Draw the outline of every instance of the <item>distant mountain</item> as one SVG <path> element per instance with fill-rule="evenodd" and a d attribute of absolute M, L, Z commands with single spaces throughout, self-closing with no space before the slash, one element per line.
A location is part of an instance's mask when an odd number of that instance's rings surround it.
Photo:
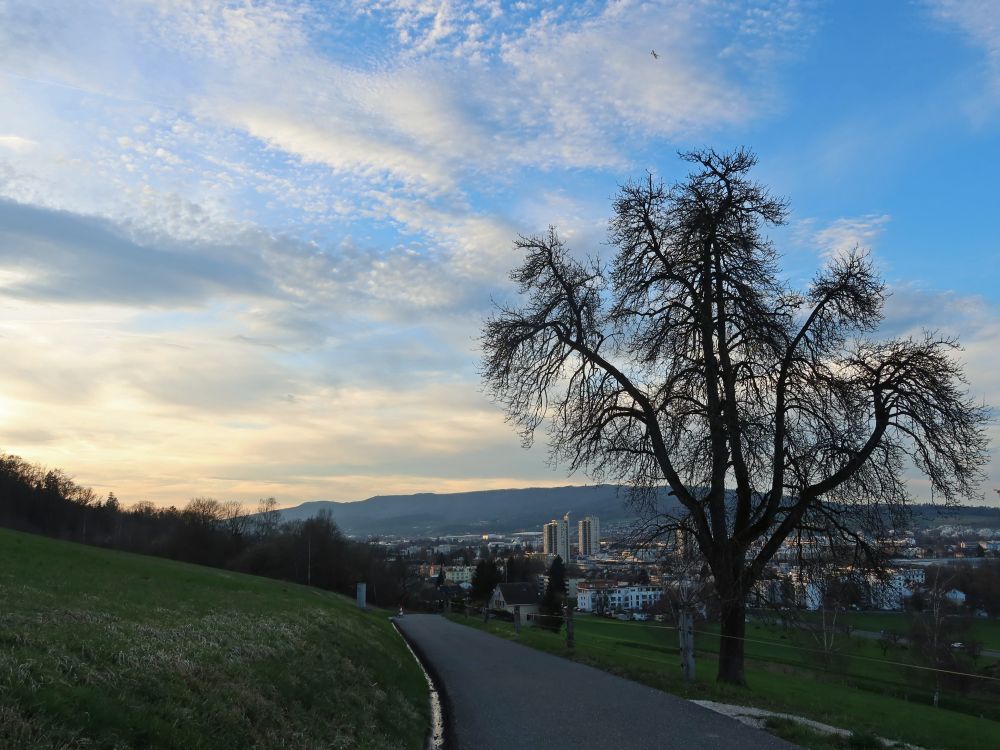
<path fill-rule="evenodd" d="M 323 510 L 330 510 L 334 520 L 345 533 L 356 536 L 379 535 L 431 536 L 479 532 L 509 532 L 523 530 L 540 530 L 545 522 L 571 512 L 571 520 L 594 514 L 604 522 L 628 519 L 636 514 L 625 506 L 626 493 L 616 485 L 596 485 L 547 488 L 510 489 L 446 494 L 424 493 L 408 495 L 378 496 L 356 502 L 312 501 L 282 511 L 282 520 L 302 520 L 316 515 Z M 665 495 L 660 502 L 674 502 Z"/>
<path fill-rule="evenodd" d="M 982 505 L 954 506 L 950 507 L 923 503 L 911 505 L 913 524 L 916 528 L 920 529 L 946 525 L 974 528 L 1000 528 L 1000 509 L 996 506 Z"/>
<path fill-rule="evenodd" d="M 303 520 L 328 509 L 344 533 L 356 536 L 381 535 L 430 536 L 482 532 L 500 533 L 527 530 L 540 530 L 545 522 L 569 512 L 572 520 L 595 514 L 605 523 L 633 518 L 636 514 L 625 505 L 626 491 L 615 484 L 548 488 L 508 489 L 445 494 L 423 493 L 408 495 L 378 496 L 356 502 L 313 501 L 282 510 L 282 520 Z M 912 507 L 912 524 L 918 528 L 948 524 L 982 527 L 1000 527 L 1000 513 L 995 507 L 977 506 L 948 508 L 915 503 Z M 660 499 L 661 507 L 675 509 L 677 503 L 664 493 Z"/>

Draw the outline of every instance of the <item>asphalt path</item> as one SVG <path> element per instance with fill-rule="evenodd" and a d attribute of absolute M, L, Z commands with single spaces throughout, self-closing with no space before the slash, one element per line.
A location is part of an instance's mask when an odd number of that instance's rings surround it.
<path fill-rule="evenodd" d="M 395 622 L 428 667 L 439 689 L 444 695 L 446 746 L 452 750 L 515 750 L 526 747 L 541 750 L 578 750 L 582 748 L 653 750 L 792 750 L 795 746 L 771 735 L 664 692 L 455 623 L 437 615 L 406 615 Z"/>

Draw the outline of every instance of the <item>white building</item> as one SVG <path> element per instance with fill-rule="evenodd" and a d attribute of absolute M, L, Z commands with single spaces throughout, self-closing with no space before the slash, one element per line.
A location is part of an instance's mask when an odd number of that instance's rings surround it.
<path fill-rule="evenodd" d="M 569 540 L 569 513 L 560 520 L 555 519 L 544 525 L 543 534 L 544 553 L 547 555 L 560 556 L 565 563 L 569 563 L 570 559 Z"/>
<path fill-rule="evenodd" d="M 965 593 L 957 589 L 951 589 L 944 594 L 944 597 L 953 604 L 960 606 L 965 604 L 966 598 Z"/>
<path fill-rule="evenodd" d="M 475 566 L 455 565 L 451 565 L 441 566 L 433 565 L 429 567 L 429 577 L 436 577 L 443 568 L 446 582 L 459 584 L 464 583 L 471 583 L 475 570 Z"/>
<path fill-rule="evenodd" d="M 923 583 L 923 570 L 919 568 L 901 568 L 893 570 L 887 578 L 881 579 L 871 574 L 868 579 L 870 606 L 883 610 L 896 611 L 904 608 L 906 599 L 911 596 L 915 587 Z"/>
<path fill-rule="evenodd" d="M 515 613 L 515 607 L 519 607 L 521 616 L 527 620 L 529 615 L 537 615 L 539 611 L 539 605 L 541 601 L 541 595 L 535 585 L 530 583 L 502 583 L 497 585 L 492 594 L 488 605 L 491 610 L 504 610 L 511 614 Z"/>
<path fill-rule="evenodd" d="M 600 554 L 600 525 L 598 517 L 588 516 L 578 521 L 578 536 L 579 554 L 583 557 L 588 557 Z"/>
<path fill-rule="evenodd" d="M 663 597 L 663 590 L 657 586 L 631 585 L 621 585 L 607 586 L 600 582 L 586 583 L 579 584 L 577 592 L 577 606 L 580 611 L 591 612 L 601 608 L 606 611 L 615 610 L 640 611 L 657 602 Z"/>

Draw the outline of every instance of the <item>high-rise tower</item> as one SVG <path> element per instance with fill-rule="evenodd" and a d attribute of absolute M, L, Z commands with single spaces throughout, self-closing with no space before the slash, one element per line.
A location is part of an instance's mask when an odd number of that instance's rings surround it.
<path fill-rule="evenodd" d="M 586 557 L 596 555 L 600 553 L 600 527 L 599 518 L 592 516 L 588 516 L 578 521 L 578 540 L 580 555 Z"/>
<path fill-rule="evenodd" d="M 560 556 L 565 563 L 570 562 L 569 535 L 569 512 L 560 520 L 554 519 L 543 526 L 543 548 L 545 554 Z"/>

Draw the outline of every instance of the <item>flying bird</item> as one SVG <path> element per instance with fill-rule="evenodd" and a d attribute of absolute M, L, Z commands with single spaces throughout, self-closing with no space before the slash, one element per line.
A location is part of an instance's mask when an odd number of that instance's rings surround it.
<path fill-rule="evenodd" d="M 651 53 L 650 53 L 654 59 L 659 59 L 659 55 L 654 51 L 656 50 L 651 50 Z"/>

